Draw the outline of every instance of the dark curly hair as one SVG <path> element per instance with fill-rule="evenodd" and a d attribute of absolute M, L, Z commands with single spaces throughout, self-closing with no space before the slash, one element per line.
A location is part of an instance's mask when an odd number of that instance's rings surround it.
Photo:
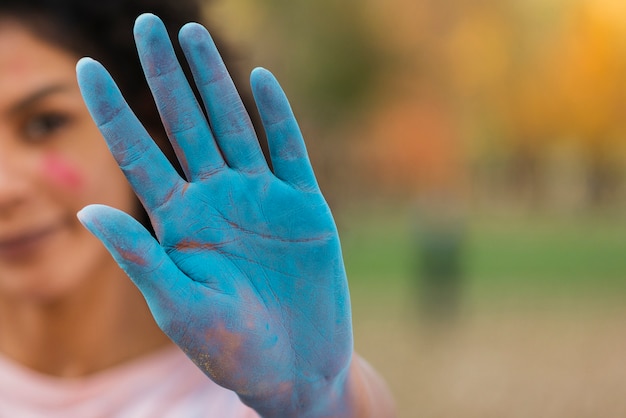
<path fill-rule="evenodd" d="M 188 22 L 202 20 L 202 8 L 208 2 L 204 0 L 106 0 L 100 1 L 78 0 L 0 0 L 0 19 L 4 18 L 17 21 L 42 39 L 47 41 L 75 54 L 77 58 L 84 56 L 90 56 L 104 64 L 117 83 L 129 104 L 147 129 L 152 133 L 156 141 L 180 172 L 179 167 L 170 146 L 143 75 L 135 47 L 132 30 L 135 19 L 144 12 L 151 12 L 162 18 L 168 29 L 178 56 L 183 57 L 177 42 L 177 33 L 181 26 Z M 212 29 L 211 33 L 230 71 L 256 126 L 259 126 L 258 119 L 247 84 L 241 82 L 239 69 L 240 63 L 239 57 L 235 57 Z M 141 222 L 150 229 L 152 229 L 145 213 Z M 183 66 L 189 77 L 188 68 Z"/>
<path fill-rule="evenodd" d="M 145 12 L 151 12 L 161 17 L 165 22 L 178 54 L 183 56 L 176 42 L 178 29 L 187 22 L 202 20 L 202 7 L 208 2 L 200 0 L 113 0 L 97 1 L 75 0 L 1 0 L 0 5 L 0 15 L 15 18 L 42 38 L 76 54 L 77 57 L 90 56 L 103 63 L 115 79 L 127 100 L 140 119 L 152 131 L 159 131 L 161 127 L 160 120 L 154 110 L 138 59 L 133 40 L 132 28 L 136 17 Z M 217 44 L 239 87 L 235 60 L 216 34 L 212 31 Z"/>

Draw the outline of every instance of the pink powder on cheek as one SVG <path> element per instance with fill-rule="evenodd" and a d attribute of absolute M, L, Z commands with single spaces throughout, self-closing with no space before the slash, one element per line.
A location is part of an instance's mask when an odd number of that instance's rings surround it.
<path fill-rule="evenodd" d="M 50 153 L 43 157 L 42 166 L 42 171 L 47 178 L 57 185 L 65 189 L 72 191 L 77 191 L 82 188 L 84 181 L 77 168 L 72 166 L 72 164 L 65 160 L 59 155 L 54 153 Z"/>

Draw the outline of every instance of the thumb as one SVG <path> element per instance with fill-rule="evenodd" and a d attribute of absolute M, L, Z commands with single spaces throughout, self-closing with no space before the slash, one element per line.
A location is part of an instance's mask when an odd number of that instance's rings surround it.
<path fill-rule="evenodd" d="M 164 330 L 169 327 L 176 313 L 177 300 L 183 301 L 187 299 L 185 293 L 190 287 L 183 285 L 189 280 L 177 267 L 158 242 L 140 223 L 124 212 L 104 205 L 89 205 L 78 212 L 77 217 L 84 226 L 101 241 L 119 265 L 141 291 L 158 325 Z"/>

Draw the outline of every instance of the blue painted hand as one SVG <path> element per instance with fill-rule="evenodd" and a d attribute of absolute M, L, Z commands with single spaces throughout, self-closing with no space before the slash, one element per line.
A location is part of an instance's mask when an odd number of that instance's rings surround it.
<path fill-rule="evenodd" d="M 251 75 L 253 93 L 267 135 L 273 171 L 268 168 L 248 116 L 208 32 L 200 24 L 188 24 L 180 30 L 179 39 L 208 115 L 207 121 L 177 61 L 163 23 L 153 15 L 141 15 L 136 22 L 135 37 L 142 66 L 186 179 L 179 176 L 125 103 L 111 77 L 98 62 L 85 58 L 77 66 L 78 78 L 86 104 L 120 166 L 152 219 L 157 240 L 130 216 L 107 206 L 92 205 L 80 211 L 79 218 L 103 243 L 143 293 L 158 324 L 213 381 L 238 393 L 242 400 L 264 415 L 313 416 L 334 410 L 344 388 L 353 351 L 349 297 L 340 246 L 334 221 L 316 182 L 299 129 L 286 98 L 274 77 L 267 70 L 255 69 Z"/>

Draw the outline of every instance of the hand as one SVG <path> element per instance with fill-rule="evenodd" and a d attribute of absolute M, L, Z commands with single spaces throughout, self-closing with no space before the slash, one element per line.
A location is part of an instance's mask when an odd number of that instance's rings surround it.
<path fill-rule="evenodd" d="M 154 15 L 141 15 L 135 25 L 135 39 L 145 75 L 186 178 L 180 177 L 125 103 L 112 79 L 101 65 L 90 59 L 82 59 L 77 66 L 78 78 L 86 104 L 120 166 L 150 216 L 157 239 L 130 216 L 112 208 L 94 204 L 79 212 L 80 221 L 103 242 L 113 256 L 143 293 L 159 326 L 215 382 L 238 393 L 241 399 L 263 415 L 300 416 L 339 415 L 339 409 L 352 355 L 352 335 L 348 290 L 336 227 L 310 166 L 301 134 L 283 91 L 268 70 L 256 69 L 250 74 L 253 93 L 267 134 L 273 171 L 268 168 L 248 116 L 208 32 L 198 24 L 187 24 L 181 29 L 179 39 L 209 117 L 207 121 L 180 68 L 162 22 Z"/>

